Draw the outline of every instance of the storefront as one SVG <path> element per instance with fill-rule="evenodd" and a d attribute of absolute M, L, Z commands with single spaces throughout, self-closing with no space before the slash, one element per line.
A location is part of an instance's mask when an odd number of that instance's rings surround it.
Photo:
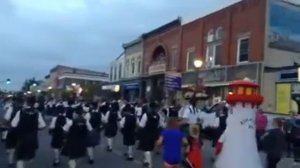
<path fill-rule="evenodd" d="M 101 93 L 104 93 L 100 96 L 104 99 L 111 100 L 119 100 L 121 97 L 120 90 L 121 92 L 121 86 L 118 84 L 105 84 L 107 85 L 103 85 L 101 88 L 103 92 Z"/>
<path fill-rule="evenodd" d="M 127 82 L 123 82 L 122 85 L 122 95 L 123 99 L 124 99 L 128 101 L 134 101 L 139 98 L 140 98 L 141 95 L 140 95 L 142 88 L 141 81 L 137 80 L 134 81 Z"/>

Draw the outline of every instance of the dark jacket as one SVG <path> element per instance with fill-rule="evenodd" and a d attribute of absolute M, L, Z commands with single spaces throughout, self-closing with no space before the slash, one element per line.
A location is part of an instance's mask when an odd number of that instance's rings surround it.
<path fill-rule="evenodd" d="M 281 157 L 286 148 L 286 142 L 285 137 L 283 132 L 280 128 L 276 128 L 268 131 L 263 137 L 261 141 L 262 147 L 267 154 L 267 155 L 275 157 Z"/>

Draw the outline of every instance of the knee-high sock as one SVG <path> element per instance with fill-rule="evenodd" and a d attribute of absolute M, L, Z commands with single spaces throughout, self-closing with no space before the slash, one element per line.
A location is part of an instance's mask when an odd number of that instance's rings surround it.
<path fill-rule="evenodd" d="M 133 146 L 128 146 L 128 152 L 127 150 L 128 157 L 132 157 L 133 155 Z"/>
<path fill-rule="evenodd" d="M 15 149 L 9 149 L 8 152 L 8 163 L 10 164 L 14 163 L 14 157 Z"/>
<path fill-rule="evenodd" d="M 3 131 L 2 134 L 2 138 L 1 136 L 2 140 L 6 140 L 8 132 L 9 131 Z"/>
<path fill-rule="evenodd" d="M 112 148 L 113 142 L 113 138 L 107 138 L 108 147 L 111 148 Z"/>
<path fill-rule="evenodd" d="M 18 160 L 16 164 L 16 168 L 24 168 L 24 161 L 20 160 Z"/>
<path fill-rule="evenodd" d="M 94 152 L 93 147 L 88 147 L 87 150 L 87 152 L 89 159 L 93 160 L 94 158 Z"/>
<path fill-rule="evenodd" d="M 150 164 L 150 168 L 152 164 L 151 152 L 149 151 L 145 151 L 147 152 L 144 152 L 145 157 L 145 161 Z"/>
<path fill-rule="evenodd" d="M 59 162 L 60 158 L 60 150 L 58 149 L 54 149 L 54 160 L 55 162 Z"/>
<path fill-rule="evenodd" d="M 76 161 L 74 160 L 69 160 L 68 165 L 69 163 L 69 168 L 76 168 Z"/>

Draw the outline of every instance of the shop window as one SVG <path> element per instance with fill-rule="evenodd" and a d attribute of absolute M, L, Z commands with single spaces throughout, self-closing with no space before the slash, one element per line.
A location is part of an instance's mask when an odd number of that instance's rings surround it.
<path fill-rule="evenodd" d="M 194 48 L 190 48 L 187 53 L 187 59 L 186 70 L 189 71 L 193 71 L 195 69 L 194 65 L 194 61 L 196 57 L 195 49 Z"/>
<path fill-rule="evenodd" d="M 239 63 L 248 62 L 249 60 L 249 37 L 243 37 L 239 39 L 238 40 L 237 58 L 237 63 Z"/>

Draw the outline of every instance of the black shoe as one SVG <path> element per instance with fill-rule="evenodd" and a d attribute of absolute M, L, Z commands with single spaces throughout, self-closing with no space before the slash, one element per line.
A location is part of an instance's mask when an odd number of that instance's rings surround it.
<path fill-rule="evenodd" d="M 14 163 L 10 163 L 8 166 L 9 168 L 13 168 L 15 166 Z"/>
<path fill-rule="evenodd" d="M 128 153 L 126 152 L 123 154 L 126 158 L 128 155 Z"/>
<path fill-rule="evenodd" d="M 143 163 L 143 167 L 147 168 L 151 165 L 149 163 L 145 162 Z"/>
<path fill-rule="evenodd" d="M 94 164 L 94 160 L 92 159 L 90 159 L 89 162 L 90 165 L 93 165 Z"/>
<path fill-rule="evenodd" d="M 157 150 L 156 155 L 160 155 L 160 151 L 158 151 Z"/>
<path fill-rule="evenodd" d="M 108 146 L 107 147 L 106 151 L 108 152 L 112 152 L 112 148 Z"/>
<path fill-rule="evenodd" d="M 127 161 L 133 161 L 135 159 L 131 156 L 129 157 L 127 157 Z"/>
<path fill-rule="evenodd" d="M 58 167 L 60 164 L 59 160 L 58 162 L 56 161 L 53 162 L 53 167 Z"/>

